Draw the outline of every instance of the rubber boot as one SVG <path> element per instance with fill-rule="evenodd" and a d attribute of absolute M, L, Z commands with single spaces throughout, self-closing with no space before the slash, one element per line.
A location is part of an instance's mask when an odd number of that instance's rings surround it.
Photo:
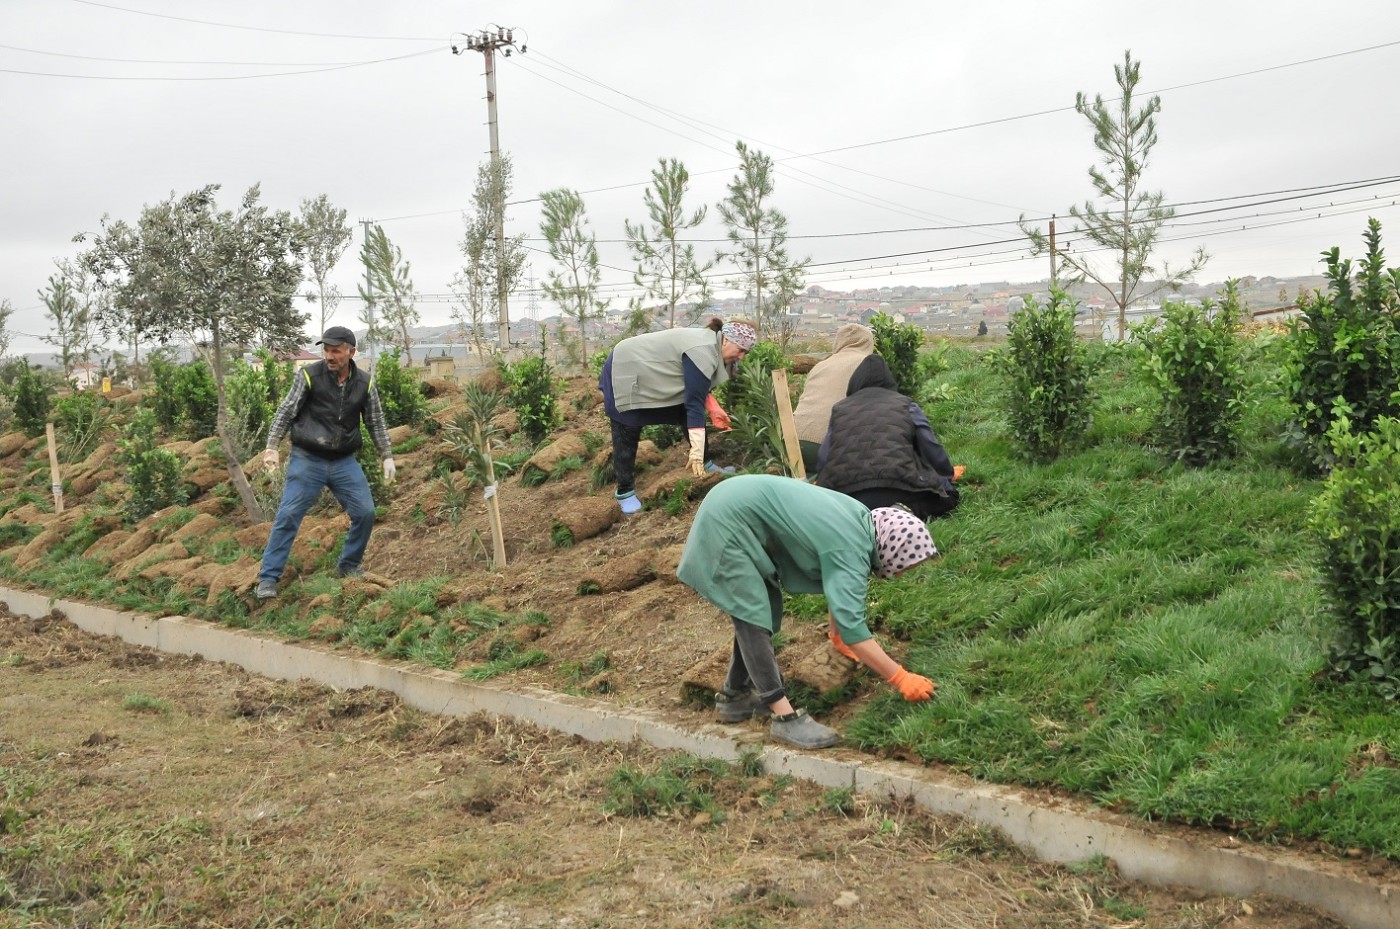
<path fill-rule="evenodd" d="M 750 690 L 741 694 L 729 694 L 722 691 L 715 694 L 715 703 L 717 719 L 722 723 L 735 723 L 744 721 L 768 713 L 767 708 L 759 700 L 757 694 Z"/>
<path fill-rule="evenodd" d="M 803 749 L 819 749 L 833 746 L 841 741 L 841 736 L 836 730 L 819 723 L 810 717 L 805 710 L 798 710 L 786 717 L 774 717 L 771 729 L 771 734 L 775 740 Z"/>
<path fill-rule="evenodd" d="M 624 516 L 634 516 L 642 511 L 642 501 L 636 496 L 635 492 L 629 492 L 625 495 L 614 495 L 618 503 Z"/>

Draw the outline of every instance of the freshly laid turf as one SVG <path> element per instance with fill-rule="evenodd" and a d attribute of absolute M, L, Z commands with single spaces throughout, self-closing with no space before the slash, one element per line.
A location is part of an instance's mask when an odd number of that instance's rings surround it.
<path fill-rule="evenodd" d="M 963 506 L 932 527 L 944 558 L 892 583 L 872 585 L 883 631 L 909 640 L 909 665 L 941 683 L 936 701 L 913 707 L 887 695 L 872 705 L 847 733 L 870 748 L 901 748 L 997 782 L 1061 786 L 1141 816 L 1229 826 L 1257 837 L 1306 838 L 1400 855 L 1400 708 L 1325 675 L 1332 626 L 1322 605 L 1305 513 L 1318 485 L 1274 462 L 1285 458 L 1273 441 L 1285 415 L 1271 395 L 1260 392 L 1244 454 L 1225 465 L 1188 470 L 1149 446 L 1151 397 L 1138 386 L 1126 357 L 1109 359 L 1100 414 L 1088 448 L 1045 466 L 1021 461 L 997 422 L 995 386 L 975 358 L 963 357 L 953 398 L 927 410 L 954 459 L 968 465 Z"/>

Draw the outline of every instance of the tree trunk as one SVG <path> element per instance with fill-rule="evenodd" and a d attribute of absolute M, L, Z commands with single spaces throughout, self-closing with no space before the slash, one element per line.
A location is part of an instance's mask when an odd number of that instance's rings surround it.
<path fill-rule="evenodd" d="M 212 326 L 212 364 L 217 397 L 216 429 L 231 481 L 250 519 L 255 523 L 265 522 L 268 518 L 256 498 L 235 452 L 228 427 L 220 329 L 216 318 Z"/>

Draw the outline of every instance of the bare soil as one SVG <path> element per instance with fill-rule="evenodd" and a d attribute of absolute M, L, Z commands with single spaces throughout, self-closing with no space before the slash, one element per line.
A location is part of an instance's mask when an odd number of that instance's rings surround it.
<path fill-rule="evenodd" d="M 1128 885 L 1107 864 L 1074 872 L 1029 861 L 988 831 L 899 804 L 849 797 L 757 772 L 680 770 L 681 786 L 706 790 L 711 800 L 668 807 L 656 776 L 676 759 L 637 745 L 594 744 L 483 718 L 441 719 L 411 710 L 384 693 L 269 682 L 232 667 L 160 653 L 86 635 L 56 616 L 33 620 L 0 613 L 0 926 L 186 926 L 779 927 L 1085 927 L 1319 929 L 1338 924 L 1289 903 L 1260 898 L 1243 901 Z"/>

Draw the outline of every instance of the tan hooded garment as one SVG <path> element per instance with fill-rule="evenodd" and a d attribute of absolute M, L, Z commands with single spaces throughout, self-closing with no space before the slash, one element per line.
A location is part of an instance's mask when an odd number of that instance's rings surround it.
<path fill-rule="evenodd" d="M 836 331 L 833 353 L 814 366 L 807 376 L 803 392 L 794 413 L 797 432 L 799 440 L 822 443 L 829 425 L 831 410 L 834 404 L 845 397 L 850 378 L 861 362 L 874 351 L 874 336 L 872 330 L 862 325 L 848 322 Z"/>

